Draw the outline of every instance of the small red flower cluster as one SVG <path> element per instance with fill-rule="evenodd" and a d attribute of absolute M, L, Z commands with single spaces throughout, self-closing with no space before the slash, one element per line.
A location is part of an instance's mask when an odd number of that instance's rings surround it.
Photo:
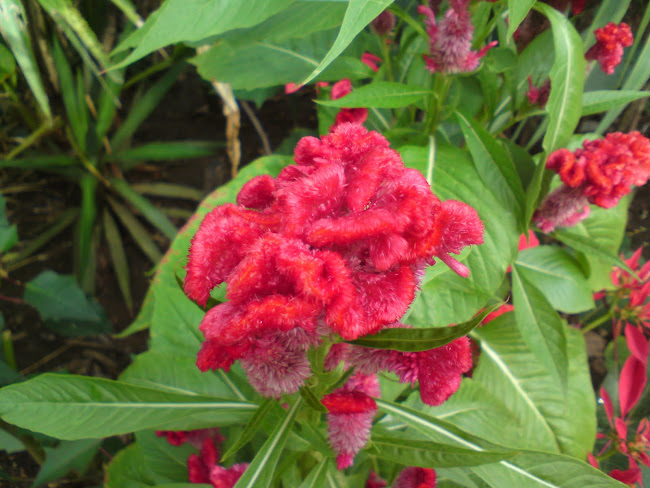
<path fill-rule="evenodd" d="M 595 30 L 596 44 L 589 49 L 585 55 L 587 60 L 596 60 L 604 72 L 609 75 L 613 74 L 616 67 L 622 59 L 624 48 L 632 45 L 634 39 L 630 27 L 625 23 L 615 24 L 611 22 L 605 26 Z"/>
<path fill-rule="evenodd" d="M 208 429 L 200 429 L 189 431 L 156 431 L 156 435 L 160 437 L 166 437 L 167 440 L 171 445 L 178 446 L 189 443 L 198 449 L 202 446 L 205 439 L 209 438 L 218 444 L 225 440 L 217 428 L 212 428 Z"/>
<path fill-rule="evenodd" d="M 201 370 L 228 368 L 238 359 L 253 364 L 262 382 L 275 385 L 260 392 L 269 396 L 296 392 L 309 373 L 306 351 L 319 342 L 319 336 L 335 333 L 348 341 L 375 332 L 399 319 L 413 300 L 420 269 L 439 258 L 461 275 L 468 276 L 468 269 L 448 254 L 460 252 L 464 246 L 483 243 L 483 226 L 475 210 L 458 201 L 439 201 L 420 172 L 405 168 L 400 158 L 381 135 L 354 124 L 341 124 L 323 138 L 303 137 L 295 149 L 296 165 L 287 166 L 276 179 L 259 175 L 244 186 L 237 197 L 238 205 L 226 204 L 207 214 L 191 243 L 185 286 L 186 295 L 205 306 L 213 288 L 226 281 L 228 301 L 207 311 L 200 328 L 206 339 L 196 362 Z M 289 371 L 294 371 L 291 381 L 286 380 Z"/>
<path fill-rule="evenodd" d="M 550 83 L 550 79 L 547 79 L 540 87 L 536 87 L 533 85 L 531 76 L 528 76 L 528 81 L 529 89 L 527 93 L 527 97 L 531 105 L 535 105 L 539 107 L 544 108 L 548 100 L 550 93 L 551 84 Z"/>
<path fill-rule="evenodd" d="M 434 9 L 428 6 L 420 5 L 417 12 L 425 16 L 425 22 L 429 39 L 429 56 L 424 56 L 427 69 L 431 72 L 452 73 L 466 72 L 475 70 L 478 66 L 480 59 L 485 56 L 489 49 L 497 44 L 496 40 L 478 51 L 471 51 L 474 28 L 468 8 L 469 0 L 449 0 L 449 7 L 442 19 L 436 24 Z"/>
<path fill-rule="evenodd" d="M 395 480 L 392 488 L 435 488 L 437 483 L 435 470 L 429 468 L 413 467 L 407 467 L 401 471 Z M 364 488 L 382 488 L 387 486 L 386 482 L 371 471 L 368 479 Z"/>
<path fill-rule="evenodd" d="M 548 196 L 537 211 L 534 219 L 537 225 L 546 233 L 557 227 L 565 227 L 574 225 L 589 215 L 589 202 L 604 208 L 610 208 L 616 205 L 621 198 L 629 193 L 633 185 L 640 186 L 645 184 L 650 176 L 650 140 L 637 131 L 626 134 L 618 132 L 608 134 L 605 138 L 592 141 L 585 141 L 582 148 L 572 152 L 566 149 L 560 149 L 552 153 L 547 159 L 547 168 L 557 172 L 564 184 Z"/>

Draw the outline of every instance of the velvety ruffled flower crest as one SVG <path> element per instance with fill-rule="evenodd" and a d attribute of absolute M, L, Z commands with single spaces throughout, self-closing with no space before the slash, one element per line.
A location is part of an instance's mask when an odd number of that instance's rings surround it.
<path fill-rule="evenodd" d="M 622 59 L 624 48 L 632 45 L 634 40 L 630 27 L 625 23 L 615 24 L 611 22 L 605 26 L 595 30 L 596 44 L 589 49 L 585 56 L 587 60 L 596 60 L 604 72 L 609 75 L 613 74 L 616 67 Z"/>

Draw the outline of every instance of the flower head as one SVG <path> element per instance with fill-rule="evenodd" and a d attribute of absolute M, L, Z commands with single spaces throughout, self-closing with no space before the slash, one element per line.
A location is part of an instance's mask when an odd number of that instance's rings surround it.
<path fill-rule="evenodd" d="M 471 50 L 474 27 L 472 23 L 468 9 L 469 0 L 451 0 L 449 8 L 440 22 L 436 23 L 434 11 L 431 7 L 422 5 L 418 7 L 418 12 L 425 17 L 425 22 L 429 39 L 429 56 L 424 56 L 427 69 L 432 72 L 453 73 L 472 71 L 477 68 L 480 60 L 496 42 L 492 42 L 477 52 Z"/>
<path fill-rule="evenodd" d="M 624 47 L 630 47 L 633 43 L 633 36 L 630 27 L 625 23 L 615 24 L 612 21 L 605 26 L 595 30 L 596 44 L 589 49 L 585 56 L 587 60 L 597 60 L 602 70 L 609 75 L 613 74 L 616 66 L 620 63 L 623 55 Z"/>
<path fill-rule="evenodd" d="M 396 24 L 396 18 L 394 14 L 388 10 L 385 10 L 377 16 L 371 23 L 371 29 L 376 33 L 381 36 L 389 35 L 394 28 Z"/>
<path fill-rule="evenodd" d="M 534 86 L 532 83 L 532 78 L 528 75 L 528 81 L 529 89 L 527 93 L 527 97 L 531 105 L 535 105 L 539 107 L 544 108 L 548 100 L 550 93 L 550 79 L 547 79 L 539 88 Z"/>
<path fill-rule="evenodd" d="M 408 467 L 401 471 L 394 483 L 393 488 L 435 488 L 436 484 L 436 474 L 435 470 L 429 468 L 413 467 Z"/>
<path fill-rule="evenodd" d="M 320 336 L 335 333 L 348 341 L 375 332 L 401 318 L 415 295 L 419 270 L 439 258 L 464 277 L 470 272 L 448 254 L 460 252 L 464 246 L 482 243 L 483 226 L 475 210 L 460 201 L 439 201 L 420 172 L 404 167 L 399 156 L 382 136 L 355 124 L 343 123 L 322 139 L 307 137 L 300 140 L 295 151 L 296 164 L 286 167 L 277 178 L 256 176 L 239 191 L 236 204 L 220 205 L 205 217 L 192 241 L 184 286 L 188 296 L 204 306 L 212 289 L 225 281 L 228 301 L 209 310 L 199 327 L 206 339 L 196 361 L 201 370 L 228 368 L 239 359 L 254 385 L 263 395 L 275 397 L 296 391 L 310 373 L 305 352 L 320 341 Z"/>

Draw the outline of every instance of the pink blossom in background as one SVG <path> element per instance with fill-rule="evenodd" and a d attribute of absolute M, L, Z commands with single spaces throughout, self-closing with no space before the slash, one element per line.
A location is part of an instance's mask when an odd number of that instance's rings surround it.
<path fill-rule="evenodd" d="M 424 56 L 426 67 L 430 72 L 455 73 L 472 71 L 477 68 L 480 60 L 490 48 L 496 45 L 496 41 L 490 43 L 478 51 L 472 51 L 471 47 L 474 29 L 468 9 L 469 0 L 449 0 L 449 7 L 441 20 L 436 24 L 434 9 L 423 5 L 418 6 L 418 12 L 425 17 L 425 22 L 429 39 L 429 55 Z"/>
<path fill-rule="evenodd" d="M 550 154 L 546 164 L 547 168 L 558 173 L 564 184 L 549 195 L 537 210 L 533 220 L 546 233 L 557 227 L 565 227 L 574 225 L 588 216 L 588 203 L 594 204 L 604 208 L 610 208 L 616 205 L 620 199 L 631 191 L 632 186 L 640 186 L 645 184 L 650 176 L 650 140 L 635 131 L 625 134 L 620 132 L 607 134 L 605 138 L 584 142 L 582 147 L 572 152 L 566 149 L 560 149 Z"/>
<path fill-rule="evenodd" d="M 384 488 L 387 486 L 387 482 L 383 479 L 378 476 L 374 471 L 370 471 L 370 473 L 365 485 L 365 488 Z"/>
<path fill-rule="evenodd" d="M 328 440 L 337 455 L 337 469 L 345 469 L 353 464 L 355 455 L 366 445 L 370 436 L 370 430 L 372 426 L 372 421 L 377 410 L 377 404 L 372 397 L 380 396 L 379 382 L 375 375 L 367 375 L 359 373 L 355 373 L 344 386 L 323 397 L 322 402 L 328 411 L 327 419 L 328 427 Z"/>
<path fill-rule="evenodd" d="M 401 471 L 395 481 L 392 488 L 435 488 L 436 484 L 436 474 L 435 470 L 429 468 L 413 467 L 408 467 Z"/>
<path fill-rule="evenodd" d="M 248 463 L 240 463 L 227 468 L 218 465 L 214 466 L 210 472 L 210 482 L 214 488 L 233 488 L 244 473 L 248 466 Z"/>
<path fill-rule="evenodd" d="M 382 136 L 350 123 L 337 126 L 328 136 L 302 138 L 295 149 L 295 165 L 285 167 L 276 179 L 267 175 L 254 178 L 239 191 L 236 204 L 220 205 L 205 217 L 191 243 L 185 286 L 186 295 L 205 306 L 213 288 L 226 281 L 228 302 L 212 307 L 199 326 L 206 339 L 196 361 L 201 370 L 228 368 L 239 359 L 253 385 L 262 395 L 275 397 L 296 391 L 310 374 L 306 351 L 319 343 L 321 336 L 335 333 L 348 341 L 379 330 L 401 318 L 414 298 L 419 271 L 439 258 L 464 277 L 470 271 L 448 254 L 460 252 L 465 246 L 483 243 L 483 226 L 475 210 L 461 202 L 438 200 L 419 171 L 405 168 L 399 156 Z"/>
<path fill-rule="evenodd" d="M 364 52 L 364 53 L 361 57 L 361 61 L 368 66 L 375 72 L 377 72 L 379 68 L 378 65 L 382 62 L 381 58 L 373 54 L 368 52 Z"/>
<path fill-rule="evenodd" d="M 368 109 L 364 108 L 342 108 L 336 116 L 334 124 L 331 129 L 343 123 L 351 123 L 361 125 L 365 122 L 368 116 Z M 343 79 L 333 85 L 331 93 L 331 100 L 336 100 L 349 94 L 352 90 L 352 85 L 350 79 Z"/>
<path fill-rule="evenodd" d="M 572 13 L 573 15 L 577 15 L 581 13 L 583 11 L 586 4 L 587 0 L 573 0 L 572 3 Z"/>
<path fill-rule="evenodd" d="M 595 30 L 596 44 L 589 49 L 585 55 L 587 60 L 596 60 L 604 72 L 609 75 L 613 74 L 616 67 L 621 61 L 625 47 L 630 47 L 633 43 L 633 36 L 630 27 L 625 23 L 615 24 L 611 22 L 605 26 Z"/>
<path fill-rule="evenodd" d="M 550 79 L 548 79 L 539 87 L 533 86 L 532 82 L 532 78 L 528 75 L 528 82 L 529 88 L 527 93 L 527 97 L 531 105 L 534 105 L 539 107 L 544 108 L 548 100 L 550 93 Z"/>

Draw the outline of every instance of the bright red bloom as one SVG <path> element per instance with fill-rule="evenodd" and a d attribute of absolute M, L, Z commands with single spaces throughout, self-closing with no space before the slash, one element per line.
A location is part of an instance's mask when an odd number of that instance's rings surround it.
<path fill-rule="evenodd" d="M 611 22 L 605 26 L 595 30 L 596 44 L 589 49 L 585 56 L 587 60 L 597 60 L 602 70 L 609 75 L 613 74 L 616 66 L 620 63 L 623 55 L 624 47 L 630 47 L 633 43 L 633 36 L 630 27 L 625 23 L 615 24 Z"/>
<path fill-rule="evenodd" d="M 573 0 L 572 3 L 572 13 L 573 15 L 577 15 L 581 13 L 584 9 L 587 0 Z"/>
<path fill-rule="evenodd" d="M 544 108 L 548 100 L 550 93 L 550 79 L 548 79 L 538 88 L 533 85 L 531 76 L 528 76 L 528 81 L 529 89 L 527 93 L 527 97 L 531 105 L 535 105 L 539 107 Z"/>
<path fill-rule="evenodd" d="M 368 108 L 342 108 L 336 116 L 334 124 L 330 130 L 331 130 L 336 126 L 345 123 L 351 123 L 361 125 L 365 122 L 368 116 Z M 331 100 L 336 100 L 349 94 L 352 90 L 352 85 L 350 79 L 343 79 L 333 85 L 331 93 Z"/>
<path fill-rule="evenodd" d="M 346 365 L 355 367 L 359 371 L 365 374 L 375 374 L 381 371 L 391 371 L 395 373 L 401 382 L 413 384 L 419 382 L 421 400 L 428 405 L 440 405 L 445 401 L 458 389 L 463 374 L 471 369 L 472 363 L 472 354 L 468 337 L 461 337 L 444 346 L 426 351 L 416 352 L 404 352 L 389 350 L 381 350 L 343 344 L 336 344 L 331 350 L 325 366 L 332 369 L 342 359 Z"/>
<path fill-rule="evenodd" d="M 382 136 L 355 124 L 342 124 L 321 139 L 306 137 L 299 142 L 295 151 L 296 165 L 287 166 L 276 179 L 260 175 L 244 185 L 237 198 L 238 205 L 227 204 L 214 209 L 204 219 L 192 242 L 185 281 L 185 293 L 200 304 L 206 305 L 212 289 L 226 281 L 228 302 L 218 305 L 207 312 L 199 328 L 207 339 L 196 360 L 200 370 L 227 368 L 240 358 L 256 388 L 269 397 L 296 390 L 308 374 L 305 352 L 324 334 L 335 333 L 350 341 L 394 323 L 404 314 L 414 297 L 418 270 L 438 257 L 463 276 L 469 270 L 448 255 L 460 252 L 464 246 L 482 243 L 483 226 L 475 210 L 461 202 L 438 200 L 419 171 L 405 168 L 399 156 Z"/>
<path fill-rule="evenodd" d="M 379 70 L 378 64 L 382 62 L 381 58 L 373 54 L 368 52 L 364 52 L 364 53 L 361 57 L 361 61 L 369 67 L 375 72 Z"/>
<path fill-rule="evenodd" d="M 619 399 L 621 410 L 621 416 L 625 417 L 630 410 L 639 400 L 647 382 L 647 370 L 649 347 L 648 342 L 640 331 L 634 327 L 628 324 L 625 331 L 627 344 L 632 354 L 625 362 L 621 371 L 619 382 Z"/>
<path fill-rule="evenodd" d="M 510 304 L 504 304 L 496 310 L 492 312 L 486 316 L 482 323 L 484 325 L 504 314 L 510 312 L 514 310 L 514 306 Z"/>
<path fill-rule="evenodd" d="M 401 471 L 394 483 L 393 488 L 435 488 L 436 484 L 436 474 L 435 470 L 429 468 L 413 467 L 408 467 Z"/>
<path fill-rule="evenodd" d="M 214 488 L 233 488 L 244 473 L 248 466 L 248 463 L 240 463 L 227 468 L 217 465 L 213 467 L 210 473 L 210 482 Z"/>
<path fill-rule="evenodd" d="M 356 372 L 344 386 L 323 397 L 322 402 L 328 411 L 327 419 L 328 427 L 328 439 L 332 447 L 337 454 L 337 469 L 344 469 L 352 465 L 356 454 L 365 446 L 368 441 L 373 418 L 377 410 L 377 406 L 372 396 L 379 396 L 380 392 L 378 378 L 374 375 L 366 375 Z"/>
<path fill-rule="evenodd" d="M 468 9 L 469 0 L 450 0 L 448 10 L 437 25 L 434 10 L 427 6 L 422 5 L 418 6 L 418 12 L 425 17 L 425 22 L 429 39 L 429 56 L 424 56 L 427 69 L 432 72 L 453 73 L 473 71 L 477 68 L 480 60 L 490 48 L 496 45 L 496 41 L 489 44 L 478 51 L 472 51 L 471 47 L 474 29 Z"/>

